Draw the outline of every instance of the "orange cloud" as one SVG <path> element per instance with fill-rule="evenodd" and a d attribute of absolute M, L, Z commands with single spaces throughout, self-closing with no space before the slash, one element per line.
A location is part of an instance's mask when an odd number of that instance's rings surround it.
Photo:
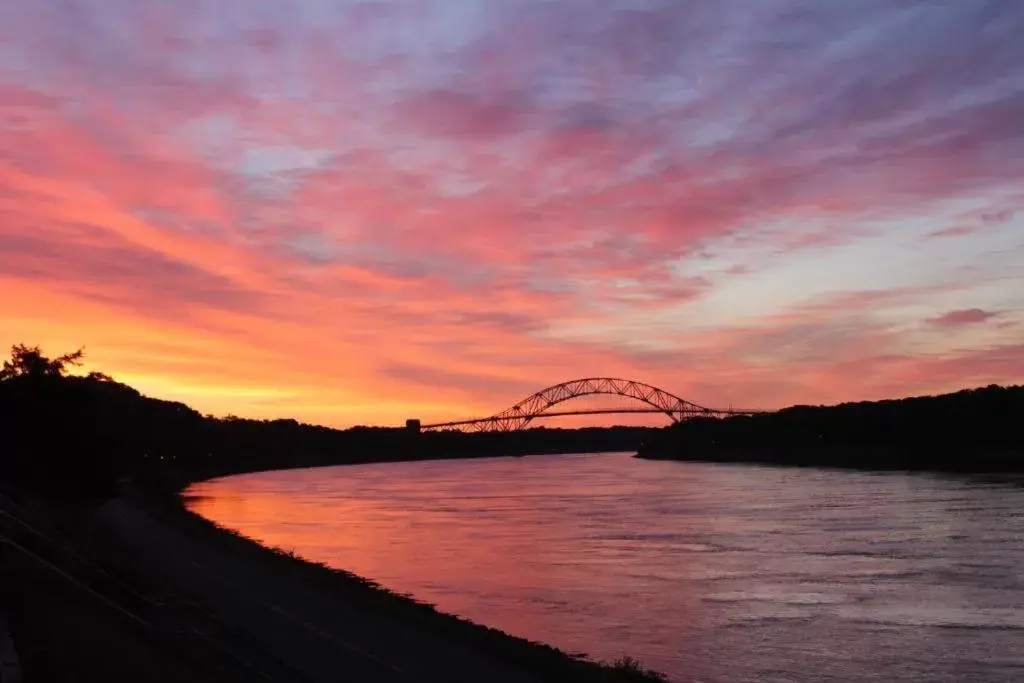
<path fill-rule="evenodd" d="M 323 9 L 254 11 L 238 3 L 237 22 L 195 6 L 113 2 L 78 15 L 56 14 L 39 4 L 0 19 L 0 343 L 39 343 L 56 352 L 86 344 L 92 365 L 158 395 L 184 400 L 205 411 L 266 417 L 289 416 L 332 424 L 398 424 L 407 416 L 442 419 L 496 412 L 535 389 L 577 376 L 618 375 L 649 381 L 703 404 L 763 407 L 952 389 L 960 384 L 1021 381 L 1020 209 L 1020 93 L 1004 87 L 1018 71 L 1000 52 L 1016 49 L 1010 37 L 988 36 L 973 58 L 925 35 L 911 53 L 887 47 L 903 44 L 883 8 L 822 24 L 828 35 L 794 35 L 794 50 L 779 52 L 747 35 L 721 44 L 727 59 L 705 50 L 723 29 L 719 12 L 525 2 L 465 16 L 453 4 Z M 973 10 L 935 10 L 972 45 Z M 850 30 L 865 42 L 846 57 L 830 51 Z M 759 22 L 778 22 L 784 0 L 759 5 Z M 415 46 L 395 27 L 417 25 Z M 967 325 L 997 311 L 998 325 Z"/>

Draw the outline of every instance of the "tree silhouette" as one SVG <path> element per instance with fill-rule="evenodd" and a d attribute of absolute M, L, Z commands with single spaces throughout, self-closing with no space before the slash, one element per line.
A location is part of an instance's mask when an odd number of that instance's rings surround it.
<path fill-rule="evenodd" d="M 32 378 L 47 377 L 63 377 L 70 366 L 80 366 L 84 355 L 84 349 L 79 349 L 74 352 L 65 354 L 53 359 L 46 357 L 38 346 L 31 347 L 20 344 L 16 344 L 11 347 L 11 359 L 3 361 L 3 366 L 0 372 L 0 382 L 16 377 L 28 377 Z"/>
<path fill-rule="evenodd" d="M 760 462 L 781 464 L 893 469 L 993 472 L 1024 471 L 1024 446 L 1020 436 L 1019 417 L 1024 409 L 1024 386 L 992 385 L 948 394 L 840 404 L 832 406 L 794 406 L 771 413 L 715 419 L 697 419 L 674 424 L 640 449 L 641 457 L 661 459 Z"/>
<path fill-rule="evenodd" d="M 408 433 L 405 428 L 357 427 L 342 431 L 286 419 L 270 420 L 205 416 L 181 403 L 150 398 L 100 372 L 69 374 L 69 369 L 82 363 L 83 350 L 49 358 L 36 346 L 15 345 L 0 372 L 0 481 L 55 496 L 101 496 L 117 490 L 117 482 L 127 479 L 157 482 L 161 488 L 232 473 L 294 467 L 434 458 L 637 449 L 642 457 L 918 470 L 1024 471 L 1024 452 L 1019 434 L 1019 416 L 1024 409 L 1024 387 L 993 386 L 943 395 L 822 407 L 796 406 L 768 414 L 688 421 L 663 429 L 619 427 L 570 430 L 537 428 L 520 432 L 465 434 L 457 432 Z"/>

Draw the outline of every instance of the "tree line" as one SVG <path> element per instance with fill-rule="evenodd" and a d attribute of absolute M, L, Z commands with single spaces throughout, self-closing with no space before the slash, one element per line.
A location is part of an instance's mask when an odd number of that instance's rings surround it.
<path fill-rule="evenodd" d="M 1024 411 L 1024 386 L 991 386 L 942 395 L 825 406 L 795 406 L 772 413 L 716 419 L 695 419 L 662 429 L 627 427 L 580 429 L 534 429 L 510 433 L 411 432 L 402 428 L 358 427 L 342 430 L 302 423 L 292 419 L 261 420 L 205 416 L 185 404 L 148 397 L 103 373 L 70 374 L 84 359 L 81 350 L 49 359 L 38 347 L 15 345 L 0 371 L 0 479 L 19 486 L 64 496 L 106 496 L 126 479 L 176 487 L 204 478 L 240 472 L 294 467 L 423 459 L 619 450 L 636 451 L 643 458 L 759 462 L 889 469 L 980 471 L 1024 471 L 1019 422 Z"/>
<path fill-rule="evenodd" d="M 718 461 L 751 461 L 782 464 L 918 470 L 967 471 L 1024 471 L 1024 439 L 1020 423 L 1024 412 L 1024 387 L 991 385 L 942 395 L 847 403 L 831 406 L 795 406 L 772 413 L 730 417 L 718 420 L 698 419 L 675 425 L 641 448 L 639 456 L 654 459 L 694 459 Z"/>
<path fill-rule="evenodd" d="M 205 416 L 185 404 L 148 397 L 103 373 L 70 374 L 84 360 L 82 350 L 49 359 L 39 348 L 16 344 L 0 372 L 0 431 L 3 435 L 0 457 L 0 477 L 21 486 L 60 495 L 109 496 L 120 480 L 129 479 L 176 487 L 203 478 L 240 472 L 293 467 L 438 458 L 620 450 L 633 450 L 656 430 L 639 427 L 579 429 L 534 429 L 513 433 L 412 433 L 403 428 L 358 427 L 342 430 L 302 423 L 292 419 L 262 420 Z"/>

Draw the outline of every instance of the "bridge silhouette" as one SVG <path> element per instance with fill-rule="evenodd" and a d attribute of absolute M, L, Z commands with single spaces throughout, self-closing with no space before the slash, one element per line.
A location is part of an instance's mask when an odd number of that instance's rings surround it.
<path fill-rule="evenodd" d="M 409 421 L 410 426 L 426 431 L 451 430 L 486 432 L 509 432 L 525 429 L 534 419 L 576 415 L 657 413 L 665 414 L 674 423 L 696 418 L 718 418 L 734 415 L 746 415 L 762 412 L 754 410 L 712 409 L 683 399 L 662 389 L 634 380 L 606 377 L 593 377 L 568 381 L 542 389 L 503 411 L 490 416 L 423 425 L 414 420 Z M 577 398 L 595 395 L 610 395 L 628 398 L 639 404 L 634 407 L 565 410 L 556 406 Z"/>

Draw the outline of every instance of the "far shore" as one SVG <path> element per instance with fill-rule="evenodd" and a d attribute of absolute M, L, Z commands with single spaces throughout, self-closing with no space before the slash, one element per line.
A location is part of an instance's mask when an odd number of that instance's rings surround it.
<path fill-rule="evenodd" d="M 905 449 L 889 447 L 873 449 L 867 457 L 861 449 L 840 449 L 836 448 L 802 452 L 770 448 L 720 451 L 713 454 L 688 455 L 684 453 L 672 454 L 639 451 L 633 457 L 642 460 L 686 462 L 729 465 L 756 465 L 774 467 L 791 467 L 854 470 L 864 472 L 904 472 L 913 474 L 960 475 L 1024 476 L 1024 458 L 1020 452 L 1011 449 L 979 451 L 970 458 L 953 462 L 943 461 L 924 466 L 908 460 Z"/>
<path fill-rule="evenodd" d="M 639 447 L 638 457 L 649 459 L 719 462 L 740 462 L 780 465 L 957 473 L 999 473 L 1024 472 L 1024 442 L 1020 437 L 1019 418 L 1024 407 L 1024 387 L 991 385 L 947 394 L 877 401 L 865 401 L 827 406 L 794 406 L 770 413 L 714 419 L 699 418 L 673 425 Z"/>

